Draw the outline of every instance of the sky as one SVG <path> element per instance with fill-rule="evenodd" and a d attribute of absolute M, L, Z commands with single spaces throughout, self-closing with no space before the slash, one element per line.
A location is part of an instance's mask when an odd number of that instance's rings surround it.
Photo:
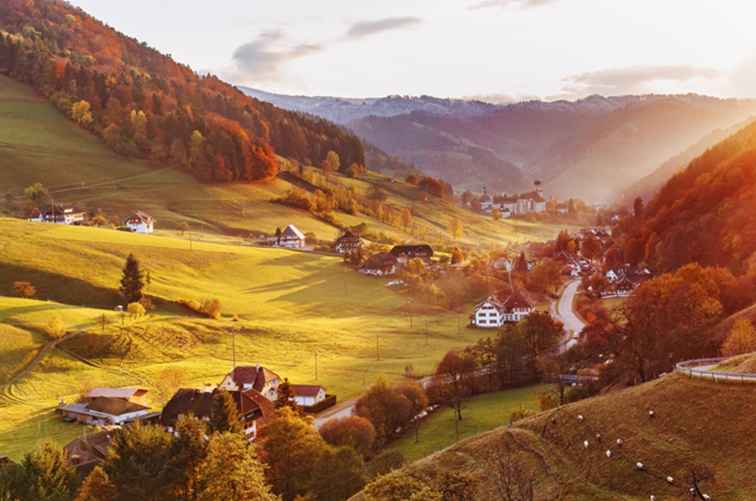
<path fill-rule="evenodd" d="M 502 102 L 527 99 L 577 99 L 591 94 L 614 95 L 648 93 L 698 93 L 726 97 L 756 97 L 756 31 L 752 27 L 756 12 L 756 3 L 739 0 L 246 0 L 128 0 L 70 0 L 78 6 L 122 32 L 139 39 L 202 72 L 211 72 L 232 83 L 280 93 L 350 97 L 380 97 L 388 95 L 431 95 L 441 97 L 478 97 Z"/>

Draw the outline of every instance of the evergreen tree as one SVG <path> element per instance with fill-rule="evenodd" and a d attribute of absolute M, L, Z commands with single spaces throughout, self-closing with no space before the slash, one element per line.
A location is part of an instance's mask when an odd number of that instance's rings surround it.
<path fill-rule="evenodd" d="M 520 256 L 517 259 L 514 266 L 514 272 L 528 273 L 528 262 L 524 252 L 521 252 Z"/>
<path fill-rule="evenodd" d="M 77 484 L 77 478 L 74 468 L 67 462 L 64 451 L 53 444 L 47 443 L 38 450 L 26 456 L 20 466 L 11 499 L 43 501 L 69 501 L 73 499 Z"/>
<path fill-rule="evenodd" d="M 238 414 L 238 410 L 233 398 L 229 392 L 224 390 L 219 390 L 213 396 L 213 405 L 209 425 L 212 432 L 241 432 L 242 426 Z"/>
<path fill-rule="evenodd" d="M 188 500 L 197 498 L 199 469 L 207 454 L 207 425 L 201 420 L 192 416 L 180 416 L 176 425 L 176 435 L 172 445 L 171 458 L 167 466 L 167 476 L 176 486 L 173 494 L 176 499 Z"/>
<path fill-rule="evenodd" d="M 96 466 L 88 476 L 82 485 L 76 497 L 76 501 L 111 501 L 116 495 L 115 489 L 110 479 L 101 466 Z"/>
<path fill-rule="evenodd" d="M 120 288 L 120 293 L 127 304 L 137 303 L 143 298 L 144 278 L 143 274 L 140 268 L 140 263 L 134 255 L 130 254 L 127 259 L 123 271 Z"/>

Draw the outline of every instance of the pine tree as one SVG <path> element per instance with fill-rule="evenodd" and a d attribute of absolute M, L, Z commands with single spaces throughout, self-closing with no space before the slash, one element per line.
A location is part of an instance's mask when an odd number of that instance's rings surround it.
<path fill-rule="evenodd" d="M 116 495 L 115 488 L 110 479 L 101 466 L 96 466 L 88 476 L 77 493 L 76 501 L 111 501 Z"/>
<path fill-rule="evenodd" d="M 120 293 L 127 304 L 137 303 L 143 298 L 144 278 L 143 274 L 140 268 L 140 263 L 134 255 L 130 254 L 127 259 L 123 271 L 123 275 L 120 284 Z"/>
<path fill-rule="evenodd" d="M 18 492 L 14 493 L 13 499 L 33 499 L 39 501 L 54 501 L 69 500 L 73 498 L 77 481 L 75 470 L 67 461 L 63 450 L 59 447 L 48 443 L 35 452 L 26 456 L 21 465 L 19 481 L 17 485 Z"/>
<path fill-rule="evenodd" d="M 224 390 L 220 390 L 213 395 L 213 405 L 209 425 L 212 432 L 241 432 L 242 426 L 238 414 L 238 410 L 233 398 L 229 392 Z"/>

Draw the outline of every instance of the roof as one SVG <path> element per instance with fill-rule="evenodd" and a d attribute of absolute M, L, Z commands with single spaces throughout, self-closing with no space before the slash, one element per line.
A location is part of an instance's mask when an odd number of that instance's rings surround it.
<path fill-rule="evenodd" d="M 173 427 L 181 415 L 192 415 L 201 419 L 210 417 L 213 409 L 213 400 L 218 391 L 217 389 L 211 392 L 194 389 L 180 389 L 166 405 L 161 416 L 162 424 Z M 275 410 L 273 404 L 256 390 L 248 390 L 243 392 L 237 391 L 229 392 L 236 405 L 241 419 L 246 422 L 257 421 L 259 427 L 275 416 Z M 260 419 L 265 420 L 262 424 Z"/>
<path fill-rule="evenodd" d="M 426 257 L 432 257 L 434 253 L 432 247 L 426 244 L 421 244 L 417 245 L 402 245 L 394 246 L 391 251 L 391 254 L 398 257 L 402 256 L 415 257 L 419 256 Z"/>
<path fill-rule="evenodd" d="M 97 397 L 99 398 L 92 399 L 86 406 L 88 410 L 110 415 L 115 416 L 120 416 L 126 414 L 143 411 L 148 409 L 148 407 L 119 398 Z"/>
<path fill-rule="evenodd" d="M 531 308 L 534 306 L 526 298 L 519 293 L 515 292 L 508 297 L 503 303 L 504 307 L 511 310 L 517 308 Z"/>
<path fill-rule="evenodd" d="M 144 395 L 148 390 L 141 388 L 110 388 L 103 387 L 99 388 L 95 388 L 89 391 L 85 396 L 85 398 L 92 399 L 100 397 L 125 399 L 127 400 L 135 397 Z"/>
<path fill-rule="evenodd" d="M 336 241 L 336 243 L 349 242 L 357 242 L 361 241 L 359 236 L 354 234 L 351 230 L 346 230 Z"/>
<path fill-rule="evenodd" d="M 301 240 L 305 240 L 306 238 L 303 232 L 298 229 L 295 225 L 289 223 L 282 233 L 282 237 L 294 237 Z"/>
<path fill-rule="evenodd" d="M 389 253 L 378 253 L 368 258 L 363 267 L 369 269 L 381 269 L 390 267 L 395 266 L 397 262 L 397 258 L 393 254 Z"/>
<path fill-rule="evenodd" d="M 76 439 L 64 446 L 64 451 L 71 462 L 79 465 L 89 463 L 96 461 L 105 460 L 112 441 L 112 433 L 109 431 L 101 431 L 84 436 Z"/>
<path fill-rule="evenodd" d="M 148 224 L 154 222 L 154 219 L 148 214 L 140 210 L 136 210 L 128 219 L 135 217 L 139 219 L 144 223 Z"/>
<path fill-rule="evenodd" d="M 324 387 L 317 385 L 290 385 L 291 392 L 294 396 L 309 397 L 314 397 L 318 395 L 321 390 L 325 391 Z"/>
<path fill-rule="evenodd" d="M 235 384 L 241 387 L 244 385 L 252 385 L 252 388 L 258 391 L 261 391 L 267 383 L 274 379 L 281 380 L 280 376 L 265 367 L 257 365 L 259 366 L 243 366 L 234 368 L 230 375 Z"/>

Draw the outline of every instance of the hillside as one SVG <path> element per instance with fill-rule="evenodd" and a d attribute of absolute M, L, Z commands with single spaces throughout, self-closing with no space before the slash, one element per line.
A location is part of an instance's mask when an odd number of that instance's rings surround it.
<path fill-rule="evenodd" d="M 272 234 L 276 228 L 292 223 L 324 240 L 331 240 L 338 236 L 340 229 L 315 218 L 311 214 L 272 202 L 295 187 L 282 178 L 252 183 L 210 184 L 200 182 L 188 173 L 135 159 L 128 159 L 114 153 L 93 136 L 66 120 L 58 111 L 28 87 L 0 75 L 0 210 L 23 213 L 26 202 L 23 193 L 24 188 L 36 182 L 42 182 L 50 190 L 56 201 L 74 204 L 93 212 L 100 209 L 110 218 L 120 220 L 135 209 L 144 210 L 156 218 L 160 229 L 176 229 L 182 223 L 189 224 L 193 232 L 233 235 Z M 394 183 L 388 178 L 372 172 L 357 179 L 334 176 L 341 185 L 353 187 L 358 193 L 365 193 L 378 185 L 389 195 L 388 202 L 397 207 L 413 207 L 417 215 L 414 219 L 415 231 L 388 225 L 364 214 L 351 215 L 340 212 L 333 215 L 338 224 L 348 226 L 366 223 L 370 234 L 385 234 L 399 242 L 423 236 L 432 242 L 448 240 L 446 227 L 452 218 L 459 218 L 466 228 L 461 243 L 504 245 L 508 243 L 552 238 L 558 227 L 510 221 L 495 222 L 490 219 L 456 207 L 450 203 L 432 198 L 426 202 L 419 199 L 417 189 L 404 183 Z"/>
<path fill-rule="evenodd" d="M 435 309 L 416 309 L 412 325 L 406 315 L 406 298 L 384 286 L 386 281 L 365 277 L 344 266 L 339 257 L 224 243 L 206 243 L 159 235 L 142 236 L 114 230 L 39 224 L 0 218 L 0 427 L 0 453 L 18 458 L 46 437 L 61 442 L 81 434 L 80 426 L 62 423 L 52 412 L 60 398 L 72 399 L 87 385 L 121 386 L 147 385 L 157 406 L 169 398 L 163 379 L 178 380 L 181 385 L 217 384 L 231 366 L 234 332 L 238 364 L 262 364 L 298 383 L 321 383 L 342 400 L 354 396 L 381 376 L 390 379 L 401 376 L 410 364 L 418 374 L 428 374 L 447 350 L 474 342 L 481 334 L 460 328 L 467 315 Z M 130 252 L 137 256 L 150 278 L 146 291 L 156 307 L 147 317 L 136 319 L 119 315 L 113 308 L 120 302 L 116 290 L 125 258 Z M 180 300 L 202 301 L 211 297 L 221 301 L 223 317 L 218 320 L 206 319 L 176 304 Z M 45 328 L 55 318 L 62 320 L 68 332 L 78 336 L 39 356 L 41 350 L 52 341 Z M 38 290 L 34 299 L 12 298 L 14 281 L 30 281 Z M 376 359 L 376 342 L 380 347 L 380 361 Z M 313 363 L 318 353 L 317 377 Z"/>
<path fill-rule="evenodd" d="M 628 206 L 632 204 L 635 198 L 639 196 L 646 200 L 652 199 L 665 184 L 676 174 L 684 170 L 690 162 L 704 153 L 708 149 L 716 145 L 745 127 L 748 123 L 743 123 L 724 129 L 717 129 L 709 133 L 697 142 L 678 154 L 665 161 L 661 166 L 652 173 L 638 181 L 621 193 L 618 201 Z"/>
<path fill-rule="evenodd" d="M 472 475 L 477 490 L 475 499 L 492 499 L 499 495 L 499 487 L 533 479 L 536 499 L 605 500 L 647 500 L 652 494 L 658 499 L 690 499 L 691 473 L 696 472 L 701 490 L 717 500 L 747 500 L 756 496 L 756 482 L 750 473 L 756 469 L 756 440 L 752 432 L 752 416 L 742 411 L 756 405 L 756 393 L 750 385 L 723 385 L 671 374 L 658 380 L 625 390 L 567 405 L 556 411 L 549 411 L 516 423 L 513 428 L 501 428 L 464 441 L 407 467 L 412 474 L 438 482 L 444 472 L 454 472 Z M 514 466 L 491 459 L 497 454 L 501 457 L 514 457 Z M 637 471 L 636 462 L 643 462 L 645 471 Z M 648 410 L 653 410 L 656 417 L 649 417 Z M 609 449 L 613 452 L 609 459 L 605 452 Z M 621 447 L 616 444 L 617 439 L 624 441 Z"/>
<path fill-rule="evenodd" d="M 646 250 L 646 261 L 666 271 L 694 261 L 706 265 L 726 266 L 738 273 L 748 272 L 751 257 L 756 251 L 756 221 L 753 216 L 756 205 L 756 124 L 751 124 L 712 148 L 691 162 L 685 170 L 672 178 L 661 190 L 646 209 L 643 224 L 633 224 Z"/>
<path fill-rule="evenodd" d="M 694 95 L 674 96 L 655 95 L 607 97 L 593 96 L 574 102 L 561 101 L 551 102 L 532 101 L 505 105 L 492 105 L 475 101 L 449 100 L 427 97 L 389 97 L 381 99 L 346 99 L 319 97 L 285 96 L 244 89 L 252 95 L 282 107 L 328 118 L 348 127 L 362 138 L 394 156 L 417 165 L 429 174 L 443 178 L 459 187 L 480 191 L 483 186 L 496 191 L 516 191 L 539 179 L 546 182 L 547 191 L 563 198 L 576 196 L 591 201 L 608 201 L 675 155 L 685 150 L 715 129 L 726 129 L 747 119 L 756 111 L 756 103 L 752 101 L 723 100 Z"/>

